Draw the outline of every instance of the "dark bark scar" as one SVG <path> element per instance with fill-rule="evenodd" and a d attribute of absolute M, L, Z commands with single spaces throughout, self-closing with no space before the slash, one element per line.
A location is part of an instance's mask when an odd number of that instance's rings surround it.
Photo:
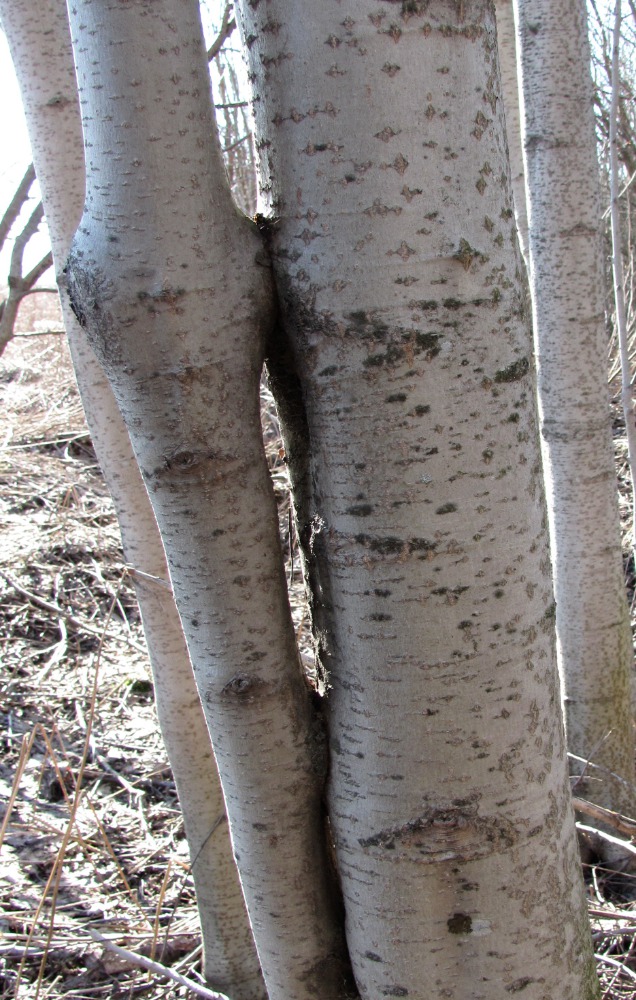
<path fill-rule="evenodd" d="M 406 858 L 424 864 L 481 858 L 496 852 L 509 849 L 517 841 L 517 833 L 512 823 L 501 816 L 478 816 L 476 802 L 466 800 L 428 809 L 420 816 L 401 825 L 385 829 L 372 836 L 359 840 L 360 846 L 372 854 L 389 860 Z"/>

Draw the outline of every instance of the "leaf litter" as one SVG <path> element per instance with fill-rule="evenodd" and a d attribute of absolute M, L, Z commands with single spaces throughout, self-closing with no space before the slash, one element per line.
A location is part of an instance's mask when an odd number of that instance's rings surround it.
<path fill-rule="evenodd" d="M 188 854 L 178 800 L 158 727 L 153 701 L 153 687 L 136 600 L 125 568 L 113 507 L 94 455 L 63 337 L 54 335 L 15 338 L 0 360 L 0 604 L 0 714 L 2 749 L 0 760 L 0 906 L 0 998 L 194 997 L 196 993 L 152 968 L 167 969 L 202 989 L 200 937 Z M 293 574 L 292 605 L 304 661 L 310 670 L 313 656 L 305 616 L 299 560 L 289 561 L 290 518 L 286 468 L 272 398 L 264 393 L 263 416 L 266 447 L 280 509 L 281 538 L 288 555 L 288 574 Z M 151 965 L 150 972 L 104 946 L 104 938 Z"/>
<path fill-rule="evenodd" d="M 160 735 L 153 702 L 153 687 L 134 590 L 125 569 L 114 511 L 90 442 L 64 338 L 54 335 L 15 338 L 0 360 L 0 639 L 2 654 L 0 673 L 0 810 L 0 998 L 41 998 L 188 998 L 204 994 L 199 928 L 188 854 L 176 791 Z M 590 849 L 585 858 L 590 918 L 604 999 L 636 998 L 636 907 L 631 875 L 605 871 Z M 285 457 L 272 397 L 264 389 L 261 413 L 265 445 L 279 508 L 280 533 L 286 558 L 293 616 L 304 666 L 311 674 L 314 660 L 300 565 L 294 542 Z M 629 554 L 630 495 L 626 478 L 624 429 L 616 409 L 615 436 L 627 579 L 634 614 L 634 570 Z"/>

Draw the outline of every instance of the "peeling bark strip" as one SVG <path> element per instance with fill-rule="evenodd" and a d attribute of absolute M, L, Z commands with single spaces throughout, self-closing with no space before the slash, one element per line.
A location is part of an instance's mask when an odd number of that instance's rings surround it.
<path fill-rule="evenodd" d="M 331 685 L 326 699 L 330 742 L 329 812 L 346 908 L 347 939 L 361 996 L 501 1000 L 522 989 L 527 1000 L 592 1000 L 596 987 L 567 781 L 550 610 L 553 606 L 531 363 L 531 330 L 513 217 L 492 0 L 405 2 L 345 0 L 304 5 L 302 20 L 290 0 L 244 1 L 240 6 L 254 83 L 263 197 L 277 221 L 270 238 L 285 330 L 271 345 L 269 364 L 285 420 L 319 653 Z M 333 117 L 305 115 L 298 94 L 338 109 Z M 369 206 L 398 206 L 402 212 L 368 212 Z M 274 36 L 264 30 L 269 19 L 284 26 Z M 314 239 L 303 239 L 309 212 Z"/>
<path fill-rule="evenodd" d="M 258 393 L 265 339 L 274 318 L 273 288 L 260 233 L 233 207 L 214 130 L 205 52 L 196 0 L 98 0 L 73 3 L 71 16 L 87 153 L 86 207 L 70 252 L 67 277 L 73 309 L 103 363 L 127 425 L 163 538 L 175 594 L 221 776 L 235 854 L 270 1000 L 312 1000 L 318 995 L 343 996 L 347 987 L 347 958 L 326 855 L 321 795 L 325 769 L 316 768 L 317 725 L 299 662 L 287 598 L 273 492 L 262 445 Z"/>
<path fill-rule="evenodd" d="M 158 582 L 167 578 L 163 546 L 122 418 L 116 405 L 110 386 L 70 309 L 66 295 L 61 297 L 64 319 L 83 404 L 99 462 L 116 507 L 125 558 L 130 565 L 142 617 L 153 676 L 156 705 L 164 741 L 178 791 L 189 847 L 202 932 L 204 975 L 216 988 L 245 1000 L 263 1000 L 266 994 L 233 857 L 222 792 L 183 634 L 171 590 Z M 16 0 L 0 0 L 2 23 L 10 46 L 18 78 L 58 272 L 65 261 L 84 202 L 84 152 L 66 5 L 64 0 L 44 0 L 35 7 Z"/>
<path fill-rule="evenodd" d="M 624 579 L 606 371 L 605 291 L 599 177 L 585 0 L 516 0 L 525 116 L 523 126 L 530 222 L 530 250 L 543 453 L 549 504 L 558 645 L 563 682 L 568 749 L 579 758 L 591 759 L 605 769 L 604 779 L 584 777 L 576 792 L 600 805 L 631 816 L 636 808 L 632 698 L 633 648 Z M 574 773 L 587 770 L 573 760 Z"/>

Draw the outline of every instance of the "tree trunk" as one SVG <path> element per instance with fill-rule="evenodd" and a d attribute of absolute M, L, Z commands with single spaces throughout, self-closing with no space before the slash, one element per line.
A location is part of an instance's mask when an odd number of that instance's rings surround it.
<path fill-rule="evenodd" d="M 289 0 L 240 3 L 254 86 L 263 200 L 271 215 L 268 226 L 285 331 L 271 342 L 269 364 L 285 418 L 320 659 L 329 684 L 327 703 L 330 743 L 329 814 L 345 901 L 347 940 L 360 992 L 364 997 L 502 998 L 522 990 L 528 999 L 597 997 L 568 787 L 554 648 L 554 612 L 534 396 L 531 329 L 514 224 L 502 109 L 493 4 L 487 0 L 317 3 L 304 8 L 302 22 Z"/>
<path fill-rule="evenodd" d="M 125 419 L 161 531 L 177 602 L 220 771 L 237 861 L 270 1000 L 308 1000 L 319 993 L 338 998 L 345 989 L 347 961 L 326 855 L 321 801 L 325 764 L 324 740 L 301 669 L 288 603 L 273 492 L 263 448 L 259 415 L 259 383 L 265 337 L 273 319 L 271 272 L 256 227 L 238 213 L 231 201 L 213 123 L 206 56 L 195 1 L 86 2 L 72 5 L 71 21 L 87 152 L 86 207 L 73 244 L 67 273 L 73 307 L 106 370 Z"/>
<path fill-rule="evenodd" d="M 525 115 L 524 142 L 529 202 L 530 247 L 540 408 L 557 608 L 557 638 L 564 693 L 568 750 L 608 770 L 589 772 L 576 783 L 576 794 L 617 811 L 633 814 L 636 808 L 633 789 L 611 775 L 616 774 L 634 786 L 634 742 L 631 713 L 632 643 L 624 583 L 606 375 L 607 345 L 598 168 L 585 0 L 517 0 Z"/>
<path fill-rule="evenodd" d="M 263 1000 L 265 992 L 225 821 L 225 807 L 207 729 L 183 635 L 167 576 L 163 547 L 126 430 L 109 385 L 66 298 L 62 297 L 64 318 L 83 403 L 94 447 L 117 510 L 125 559 L 130 565 L 149 649 L 159 721 L 179 795 L 189 847 L 203 936 L 205 977 L 215 987 L 243 1000 Z M 0 11 L 20 84 L 30 137 L 58 271 L 65 263 L 84 199 L 84 160 L 79 109 L 65 2 L 46 0 L 35 9 L 16 0 L 1 0 Z"/>
<path fill-rule="evenodd" d="M 521 113 L 519 89 L 519 77 L 517 64 L 516 36 L 513 0 L 495 0 L 499 57 L 501 74 L 501 85 L 505 114 L 514 206 L 520 245 L 525 262 L 529 263 L 528 224 L 525 178 L 521 126 Z"/>

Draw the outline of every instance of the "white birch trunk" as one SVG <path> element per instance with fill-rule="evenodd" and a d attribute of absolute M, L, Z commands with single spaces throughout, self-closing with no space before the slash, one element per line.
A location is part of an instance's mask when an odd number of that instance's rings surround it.
<path fill-rule="evenodd" d="M 501 85 L 505 114 L 514 207 L 520 246 L 526 265 L 529 261 L 528 223 L 521 125 L 522 110 L 520 100 L 517 60 L 516 35 L 513 0 L 495 0 L 499 57 L 501 76 Z"/>
<path fill-rule="evenodd" d="M 539 397 L 557 609 L 558 649 L 564 692 L 568 750 L 634 783 L 634 743 L 630 694 L 633 653 L 624 583 L 606 374 L 607 347 L 598 165 L 596 151 L 585 0 L 516 0 L 525 111 L 524 134 Z M 636 806 L 632 791 L 608 773 L 587 770 L 587 776 L 576 785 L 576 794 L 615 810 L 633 814 Z"/>
<path fill-rule="evenodd" d="M 345 901 L 348 944 L 361 996 L 503 1000 L 522 990 L 526 1000 L 580 1000 L 597 995 L 569 794 L 554 648 L 553 603 L 533 383 L 531 331 L 513 217 L 497 58 L 494 6 L 489 0 L 340 1 L 298 6 L 289 0 L 240 3 L 254 84 L 263 197 L 273 217 L 268 229 L 290 349 L 279 340 L 270 347 L 273 387 L 296 395 L 282 402 L 300 502 L 298 510 L 321 660 L 331 685 L 327 699 L 330 739 L 329 810 Z M 304 437 L 310 446 L 309 468 L 297 449 Z"/>
<path fill-rule="evenodd" d="M 148 645 L 160 725 L 179 794 L 191 857 L 204 944 L 204 971 L 207 981 L 232 996 L 262 1000 L 265 993 L 224 816 L 225 808 L 210 741 L 182 631 L 167 577 L 163 547 L 124 424 L 105 376 L 65 297 L 61 298 L 64 318 L 82 399 L 94 446 L 117 510 L 125 558 L 131 569 Z M 58 271 L 64 266 L 84 201 L 84 158 L 80 119 L 65 0 L 47 0 L 35 8 L 16 0 L 0 0 L 0 11 L 20 84 L 29 132 Z"/>
<path fill-rule="evenodd" d="M 295 644 L 283 572 L 274 497 L 263 449 L 259 416 L 259 381 L 265 336 L 273 317 L 271 274 L 256 227 L 237 212 L 231 201 L 213 123 L 207 66 L 196 2 L 86 2 L 73 5 L 70 12 L 87 151 L 87 204 L 73 244 L 68 272 L 73 307 L 106 369 L 130 433 L 163 538 L 176 597 L 223 784 L 235 852 L 270 1000 L 303 1000 L 322 992 L 335 998 L 343 993 L 347 962 L 325 853 L 321 798 L 325 764 L 324 738 L 312 711 Z"/>

